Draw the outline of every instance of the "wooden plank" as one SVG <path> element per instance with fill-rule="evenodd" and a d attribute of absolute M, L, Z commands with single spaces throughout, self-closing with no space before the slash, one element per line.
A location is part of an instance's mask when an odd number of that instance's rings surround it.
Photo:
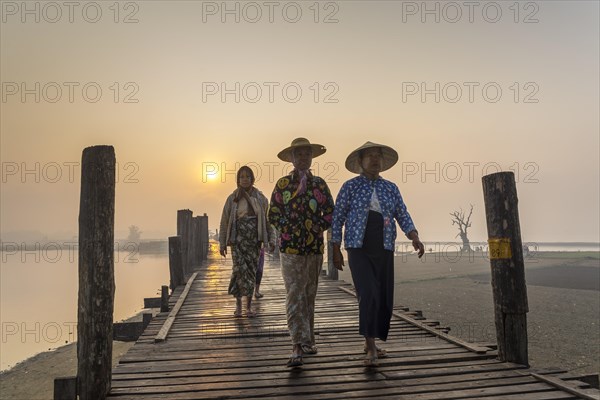
<path fill-rule="evenodd" d="M 232 369 L 236 371 L 239 375 L 247 374 L 251 374 L 255 372 L 274 371 L 273 365 L 265 362 L 258 364 L 237 366 L 234 369 L 230 364 L 222 368 L 215 367 L 210 369 L 204 368 L 206 364 L 202 362 L 175 363 L 165 362 L 159 363 L 125 364 L 119 365 L 115 370 L 115 376 L 122 374 L 138 374 L 157 373 L 174 374 L 194 371 L 194 373 L 202 375 L 229 375 Z M 448 360 L 445 362 L 432 364 L 430 363 L 407 365 L 385 365 L 377 369 L 381 372 L 396 371 L 416 370 L 423 371 L 432 371 L 443 368 L 457 368 L 459 371 L 461 367 L 477 365 L 492 365 L 501 364 L 497 360 L 489 359 L 467 360 L 466 361 Z M 335 371 L 341 368 L 345 368 L 352 367 L 345 363 L 332 363 L 324 367 L 322 366 L 318 371 L 323 372 L 329 369 Z M 362 364 L 357 363 L 353 366 L 362 369 Z M 281 364 L 279 363 L 275 366 L 281 371 Z"/>
<path fill-rule="evenodd" d="M 132 373 L 123 372 L 119 374 L 114 374 L 113 387 L 123 380 L 128 381 L 138 379 L 160 379 L 166 377 L 196 377 L 205 381 L 215 380 L 222 381 L 233 375 L 240 380 L 252 380 L 260 376 L 266 376 L 270 378 L 289 376 L 289 369 L 275 368 L 265 366 L 261 363 L 253 367 L 233 369 L 229 368 L 207 370 L 203 369 L 196 369 L 150 372 L 142 372 L 136 371 Z M 456 375 L 458 380 L 463 375 L 472 375 L 499 371 L 502 372 L 507 371 L 514 375 L 516 374 L 512 366 L 507 363 L 490 362 L 486 359 L 487 363 L 469 365 L 465 362 L 458 362 L 428 365 L 415 365 L 417 373 L 413 374 L 411 378 L 425 378 L 438 379 L 438 377 L 447 377 L 451 374 Z M 314 365 L 310 368 L 302 371 L 302 377 L 336 375 L 354 373 L 364 373 L 364 366 L 358 363 L 353 365 L 347 364 L 334 368 L 325 368 L 313 369 Z M 377 371 L 386 378 L 390 372 L 400 371 L 409 372 L 408 366 L 399 366 L 395 367 L 382 367 Z M 411 374 L 406 376 L 410 378 Z"/>
<path fill-rule="evenodd" d="M 597 390 L 590 392 L 578 388 L 560 379 L 554 377 L 539 375 L 541 374 L 531 373 L 530 375 L 541 381 L 549 384 L 561 390 L 587 400 L 600 400 L 600 392 Z"/>
<path fill-rule="evenodd" d="M 596 373 L 597 374 L 579 373 L 568 373 L 557 376 L 560 379 L 569 381 L 574 379 L 585 382 L 594 388 L 599 388 L 599 384 L 600 376 Z"/>
<path fill-rule="evenodd" d="M 310 379 L 301 379 L 299 375 L 282 383 L 278 386 L 271 386 L 263 388 L 246 387 L 243 382 L 230 381 L 223 385 L 207 389 L 206 386 L 198 385 L 151 386 L 132 388 L 116 388 L 110 395 L 126 396 L 131 394 L 142 395 L 148 395 L 152 398 L 173 399 L 190 399 L 227 398 L 232 399 L 255 398 L 267 398 L 271 397 L 282 398 L 289 396 L 296 398 L 309 399 L 368 397 L 382 398 L 386 397 L 417 400 L 441 400 L 464 399 L 489 395 L 508 394 L 520 394 L 549 391 L 549 386 L 544 383 L 527 383 L 526 377 L 505 380 L 501 382 L 488 381 L 474 382 L 465 387 L 465 383 L 418 387 L 390 386 L 386 380 L 376 379 L 377 375 L 366 375 L 362 379 L 343 376 L 339 381 L 329 382 L 321 380 L 320 384 Z M 302 385 L 295 384 L 302 381 Z"/>
<path fill-rule="evenodd" d="M 549 392 L 543 392 L 523 393 L 507 395 L 508 394 L 503 394 L 496 396 L 476 397 L 472 400 L 537 400 L 572 400 L 577 398 L 568 393 L 555 391 Z"/>
<path fill-rule="evenodd" d="M 236 374 L 216 376 L 199 376 L 194 373 L 180 374 L 176 376 L 142 376 L 132 379 L 113 382 L 113 388 L 172 385 L 182 385 L 199 383 L 213 387 L 224 380 L 228 381 L 234 379 L 240 383 L 245 382 L 248 388 L 258 388 L 282 385 L 289 381 L 289 371 L 280 370 L 276 372 L 271 371 L 241 375 Z M 490 369 L 455 375 L 442 375 L 425 378 L 417 378 L 402 380 L 402 386 L 427 387 L 432 385 L 453 384 L 463 387 L 470 385 L 475 385 L 479 382 L 495 380 L 495 386 L 502 379 L 511 379 L 512 384 L 518 381 L 527 382 L 532 382 L 508 367 L 502 370 Z M 305 370 L 297 379 L 308 381 L 312 384 L 317 384 L 321 382 L 325 384 L 338 382 L 345 377 L 352 375 L 365 377 L 364 366 L 359 368 L 347 368 L 327 371 L 317 370 Z M 377 379 L 385 379 L 384 374 L 377 374 Z M 298 386 L 305 385 L 299 381 Z"/>
<path fill-rule="evenodd" d="M 185 288 L 170 313 L 159 332 L 155 338 L 155 342 L 160 342 L 165 341 L 167 336 L 176 317 L 187 296 L 197 274 L 198 273 L 194 273 L 190 278 L 187 283 Z"/>
<path fill-rule="evenodd" d="M 153 344 L 139 343 L 129 350 L 128 354 L 138 356 L 143 355 L 147 356 L 151 353 L 160 354 L 168 354 L 182 352 L 188 353 L 200 351 L 213 350 L 217 352 L 237 350 L 252 353 L 253 351 L 264 352 L 266 343 L 249 338 L 233 341 L 214 341 L 208 344 L 206 340 L 196 341 L 188 341 L 184 344 L 179 341 L 168 341 L 159 347 Z M 391 354 L 396 353 L 400 356 L 403 352 L 453 349 L 460 348 L 453 344 L 445 342 L 437 342 L 439 343 L 421 344 L 389 344 L 384 347 Z M 337 352 L 341 348 L 346 349 L 348 348 L 358 350 L 363 348 L 364 341 L 359 339 L 349 338 L 343 341 L 334 340 L 330 341 L 319 341 L 320 349 Z M 289 339 L 285 340 L 281 338 L 275 338 L 269 341 L 268 346 L 270 352 L 282 348 L 289 351 Z"/>
<path fill-rule="evenodd" d="M 160 308 L 161 304 L 161 298 L 159 297 L 153 297 L 151 298 L 144 298 L 144 308 Z"/>
<path fill-rule="evenodd" d="M 396 317 L 401 319 L 428 332 L 440 337 L 448 341 L 456 344 L 477 353 L 484 353 L 490 350 L 489 348 L 480 346 L 466 342 L 457 338 L 444 333 L 436 329 L 430 327 L 412 318 L 397 312 L 391 313 Z M 356 296 L 354 292 L 346 288 L 340 287 L 339 289 L 351 295 Z"/>
<path fill-rule="evenodd" d="M 396 307 L 388 341 L 382 345 L 390 356 L 381 360 L 376 371 L 364 368 L 364 338 L 358 334 L 358 305 L 354 298 L 340 294 L 340 290 L 351 294 L 351 285 L 340 281 L 320 281 L 315 312 L 315 329 L 319 354 L 305 357 L 303 368 L 290 369 L 285 366 L 291 347 L 285 313 L 285 290 L 278 269 L 265 269 L 272 274 L 263 281 L 265 298 L 254 302 L 259 317 L 232 319 L 236 299 L 227 294 L 230 271 L 221 264 L 208 264 L 182 287 L 178 287 L 169 303 L 177 313 L 159 313 L 114 370 L 110 397 L 121 399 L 201 399 L 205 398 L 258 399 L 267 398 L 320 399 L 396 398 L 413 400 L 475 398 L 567 399 L 575 396 L 518 371 L 525 371 L 525 365 L 498 362 L 496 351 L 480 344 L 456 343 L 457 339 L 440 332 L 440 323 L 423 317 L 421 311 L 412 311 L 403 306 Z M 155 338 L 169 323 L 170 327 L 167 341 L 156 342 Z"/>
<path fill-rule="evenodd" d="M 201 359 L 207 361 L 214 359 L 220 360 L 224 362 L 234 362 L 243 361 L 250 358 L 258 362 L 264 359 L 269 359 L 274 355 L 278 354 L 287 358 L 290 352 L 289 345 L 286 347 L 281 347 L 277 349 L 269 348 L 269 355 L 265 354 L 265 349 L 258 349 L 254 350 L 244 349 L 235 349 L 228 351 L 221 349 L 218 351 L 205 351 L 157 353 L 144 353 L 129 357 L 126 362 L 143 362 L 167 360 L 173 361 L 196 360 Z M 418 359 L 426 357 L 438 356 L 441 358 L 447 355 L 456 356 L 471 355 L 460 348 L 421 350 L 389 353 L 387 360 L 401 359 L 408 364 L 411 359 Z M 365 357 L 361 346 L 346 350 L 338 349 L 333 353 L 323 346 L 320 352 L 320 358 L 325 359 L 332 357 Z"/>
<path fill-rule="evenodd" d="M 440 368 L 432 370 L 415 370 L 393 371 L 389 372 L 385 371 L 381 372 L 387 379 L 402 379 L 402 380 L 414 378 L 424 378 L 446 376 L 451 374 L 455 375 L 459 374 L 468 373 L 475 371 L 492 371 L 508 369 L 513 370 L 521 369 L 526 367 L 518 364 L 510 363 L 504 363 L 494 362 L 496 363 L 479 365 L 475 364 L 461 367 L 454 365 L 450 367 Z"/>
<path fill-rule="evenodd" d="M 497 399 L 504 399 L 511 395 L 515 395 L 515 398 L 527 400 L 538 399 L 568 399 L 570 395 L 563 392 L 553 391 L 545 384 L 534 384 L 508 385 L 504 381 L 505 385 L 489 387 L 485 386 L 464 389 L 436 390 L 441 388 L 431 388 L 431 391 L 424 393 L 412 393 L 410 388 L 398 387 L 383 388 L 379 387 L 371 387 L 344 392 L 335 392 L 312 394 L 307 395 L 301 394 L 302 400 L 351 399 L 389 399 L 412 400 L 443 400 L 466 399 L 488 399 L 498 395 Z M 280 399 L 286 399 L 293 400 L 295 396 L 281 396 Z M 173 399 L 184 398 L 174 394 Z M 552 393 L 559 393 L 561 396 L 553 396 Z"/>

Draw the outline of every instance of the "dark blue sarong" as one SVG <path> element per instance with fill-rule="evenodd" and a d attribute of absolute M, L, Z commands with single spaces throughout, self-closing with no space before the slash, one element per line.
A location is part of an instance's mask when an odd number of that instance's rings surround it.
<path fill-rule="evenodd" d="M 385 341 L 388 335 L 393 308 L 394 294 L 394 251 L 385 250 L 383 244 L 383 216 L 379 213 L 370 210 L 362 248 L 347 248 L 348 261 L 357 295 L 359 306 L 359 333 L 364 336 L 378 338 Z"/>

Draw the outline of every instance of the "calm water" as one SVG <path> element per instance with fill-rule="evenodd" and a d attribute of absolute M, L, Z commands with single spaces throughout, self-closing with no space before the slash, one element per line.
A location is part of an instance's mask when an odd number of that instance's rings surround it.
<path fill-rule="evenodd" d="M 523 242 L 523 245 L 528 247 L 530 251 L 551 252 L 567 252 L 600 251 L 600 243 L 582 242 L 577 243 L 555 242 Z M 459 251 L 463 244 L 459 242 L 424 242 L 426 250 L 432 249 L 433 252 L 446 252 Z M 412 252 L 412 246 L 410 242 L 396 242 L 397 251 Z M 471 247 L 474 249 L 479 246 L 485 251 L 487 251 L 487 242 L 471 242 Z"/>
<path fill-rule="evenodd" d="M 2 262 L 0 270 L 0 319 L 1 323 L 0 366 L 2 370 L 12 367 L 16 363 L 43 351 L 53 349 L 76 340 L 77 302 L 78 278 L 77 251 L 51 251 L 34 254 L 12 254 L 2 253 Z M 128 318 L 143 309 L 143 297 L 155 297 L 160 295 L 160 286 L 169 283 L 168 255 L 131 254 L 127 252 L 116 252 L 115 257 L 115 282 L 116 286 L 114 320 L 118 321 Z M 532 251 L 552 251 L 600 251 L 600 243 L 526 243 Z M 460 243 L 425 243 L 426 250 L 431 247 L 435 251 L 454 251 L 460 249 Z M 486 246 L 486 243 L 472 242 L 472 246 Z"/>
<path fill-rule="evenodd" d="M 545 243 L 524 243 L 524 245 L 528 245 L 531 251 L 536 251 L 555 252 L 557 251 L 564 252 L 600 251 L 600 243 Z"/>
<path fill-rule="evenodd" d="M 1 325 L 0 358 L 2 370 L 10 368 L 16 363 L 43 351 L 53 349 L 76 340 L 78 277 L 78 255 L 76 251 L 55 250 L 51 252 L 38 254 L 3 254 L 0 276 L 0 317 Z M 143 309 L 143 297 L 160 297 L 160 286 L 169 284 L 168 255 L 131 254 L 126 252 L 115 252 L 115 297 L 114 320 L 118 321 L 128 318 Z"/>

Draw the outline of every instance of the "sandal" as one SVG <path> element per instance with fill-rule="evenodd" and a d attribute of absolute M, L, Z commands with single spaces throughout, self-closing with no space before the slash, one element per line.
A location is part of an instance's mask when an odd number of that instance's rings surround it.
<path fill-rule="evenodd" d="M 302 355 L 294 354 L 292 354 L 289 359 L 286 365 L 288 366 L 286 367 L 293 367 L 302 366 L 303 364 Z"/>
<path fill-rule="evenodd" d="M 255 292 L 255 298 L 258 299 L 264 297 L 264 295 L 263 294 L 259 292 Z"/>
<path fill-rule="evenodd" d="M 249 318 L 253 318 L 257 316 L 257 315 L 256 311 L 252 310 L 247 310 L 246 312 L 246 316 Z"/>
<path fill-rule="evenodd" d="M 241 310 L 237 310 L 233 312 L 235 313 L 233 314 L 235 318 L 243 317 L 242 316 L 242 312 Z"/>
<path fill-rule="evenodd" d="M 318 350 L 317 346 L 316 345 L 302 344 L 301 347 L 304 354 L 317 354 Z"/>
<path fill-rule="evenodd" d="M 384 358 L 388 357 L 387 351 L 386 350 L 381 348 L 378 346 L 376 346 L 378 359 L 379 358 Z M 366 346 L 364 346 L 364 353 L 368 353 L 368 350 Z"/>

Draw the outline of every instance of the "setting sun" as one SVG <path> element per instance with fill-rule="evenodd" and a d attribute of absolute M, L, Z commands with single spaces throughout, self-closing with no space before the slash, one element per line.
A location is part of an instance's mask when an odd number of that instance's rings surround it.
<path fill-rule="evenodd" d="M 207 174 L 203 176 L 203 181 L 213 181 L 217 180 L 218 176 L 218 173 L 216 172 L 210 172 L 212 173 L 207 173 Z"/>

